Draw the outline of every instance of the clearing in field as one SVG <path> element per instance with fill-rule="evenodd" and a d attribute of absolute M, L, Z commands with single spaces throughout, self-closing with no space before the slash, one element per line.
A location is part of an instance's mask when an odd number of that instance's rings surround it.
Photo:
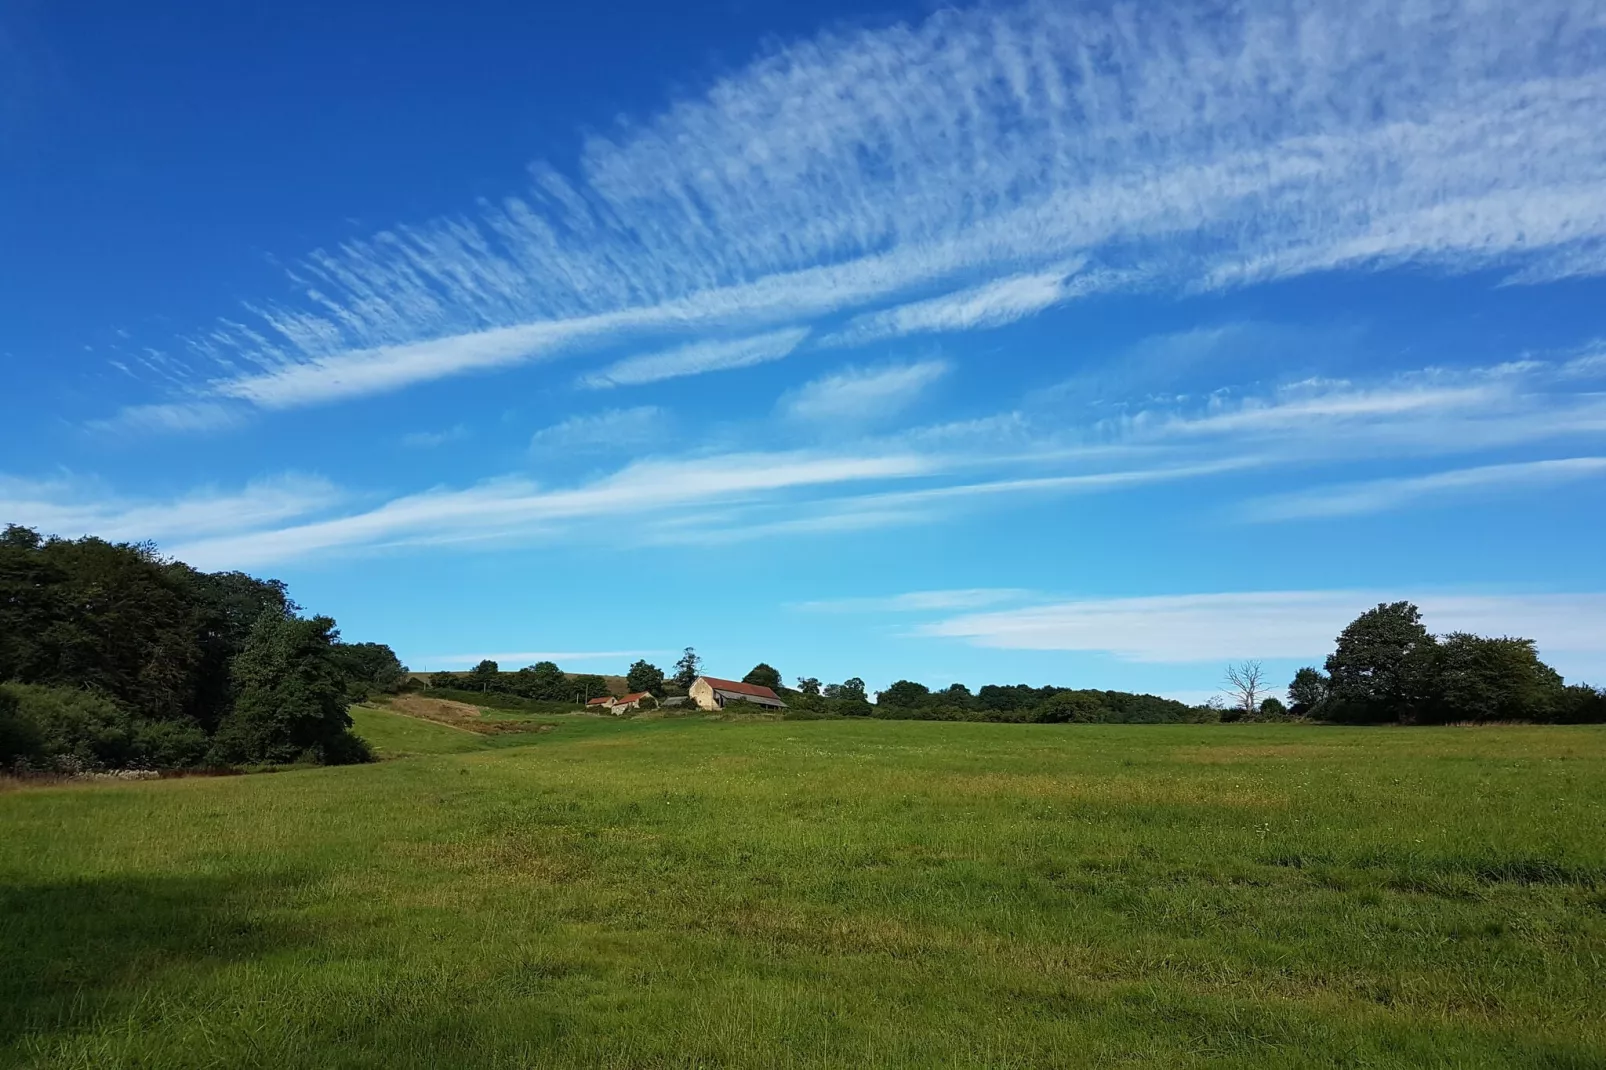
<path fill-rule="evenodd" d="M 543 718 L 554 730 L 475 732 L 381 710 L 357 710 L 359 728 L 389 760 L 370 766 L 110 785 L 27 788 L 0 794 L 0 1063 L 48 1066 L 652 1067 L 993 1066 L 1597 1066 L 1606 1064 L 1606 731 L 1596 728 L 1352 729 L 1293 726 L 1050 726 L 861 721 L 767 722 Z"/>

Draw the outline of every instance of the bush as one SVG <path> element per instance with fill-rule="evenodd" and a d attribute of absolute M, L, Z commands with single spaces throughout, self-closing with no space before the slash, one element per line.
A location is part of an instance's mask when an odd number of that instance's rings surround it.
<path fill-rule="evenodd" d="M 1273 696 L 1263 700 L 1258 707 L 1258 719 L 1262 721 L 1278 721 L 1287 719 L 1289 715 L 1288 709 L 1282 701 Z"/>
<path fill-rule="evenodd" d="M 0 735 L 8 735 L 14 742 L 0 741 L 0 753 L 9 762 L 21 761 L 37 767 L 63 769 L 177 768 L 196 764 L 207 751 L 207 738 L 199 725 L 192 721 L 153 721 L 140 718 L 106 695 L 79 688 L 10 684 L 0 687 Z"/>
<path fill-rule="evenodd" d="M 43 740 L 41 732 L 31 718 L 24 715 L 18 697 L 8 688 L 0 688 L 0 763 L 9 766 L 19 762 L 30 763 L 39 759 L 43 753 Z"/>

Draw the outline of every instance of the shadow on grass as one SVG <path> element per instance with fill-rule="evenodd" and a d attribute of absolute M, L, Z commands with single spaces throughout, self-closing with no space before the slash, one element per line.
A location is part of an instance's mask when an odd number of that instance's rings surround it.
<path fill-rule="evenodd" d="M 266 920 L 264 906 L 293 891 L 300 880 L 257 875 L 251 879 L 190 877 L 104 878 L 59 883 L 0 886 L 0 1053 L 25 1041 L 82 1028 L 103 1017 L 130 1009 L 156 984 L 179 975 L 200 976 L 222 966 L 306 942 L 309 938 L 278 922 Z"/>

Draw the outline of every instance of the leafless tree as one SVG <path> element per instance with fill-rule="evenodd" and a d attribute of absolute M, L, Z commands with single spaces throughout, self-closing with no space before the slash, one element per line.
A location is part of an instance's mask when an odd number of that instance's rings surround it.
<path fill-rule="evenodd" d="M 1263 667 L 1259 661 L 1245 661 L 1229 665 L 1226 671 L 1225 688 L 1234 698 L 1235 705 L 1248 714 L 1253 714 L 1258 710 L 1261 699 L 1270 693 Z"/>

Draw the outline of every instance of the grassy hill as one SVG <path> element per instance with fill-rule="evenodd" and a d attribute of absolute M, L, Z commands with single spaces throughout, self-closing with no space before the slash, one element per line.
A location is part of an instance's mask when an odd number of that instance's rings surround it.
<path fill-rule="evenodd" d="M 1606 730 L 1595 728 L 1359 729 L 1276 726 L 1161 727 L 538 718 L 555 729 L 492 732 L 360 708 L 358 727 L 388 762 L 250 776 L 0 790 L 0 1064 L 52 1066 L 650 1067 L 999 1066 L 1599 1066 L 1606 1062 Z"/>

